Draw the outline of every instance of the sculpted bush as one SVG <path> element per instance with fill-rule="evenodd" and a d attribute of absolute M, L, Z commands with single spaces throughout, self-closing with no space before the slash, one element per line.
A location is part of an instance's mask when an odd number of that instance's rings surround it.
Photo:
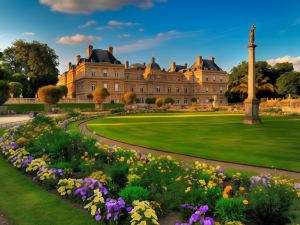
<path fill-rule="evenodd" d="M 62 96 L 61 89 L 57 86 L 51 85 L 47 85 L 49 86 L 46 86 L 39 88 L 38 93 L 38 97 L 39 97 L 41 101 L 45 103 L 46 110 L 49 111 L 51 106 L 51 105 L 55 104 L 59 101 Z"/>
<path fill-rule="evenodd" d="M 110 94 L 106 88 L 96 88 L 94 92 L 92 93 L 95 104 L 96 103 L 95 105 L 96 109 L 101 110 L 103 109 L 103 105 L 102 104 L 105 100 Z"/>
<path fill-rule="evenodd" d="M 128 92 L 124 94 L 124 100 L 125 104 L 130 105 L 136 102 L 136 94 L 133 92 Z"/>

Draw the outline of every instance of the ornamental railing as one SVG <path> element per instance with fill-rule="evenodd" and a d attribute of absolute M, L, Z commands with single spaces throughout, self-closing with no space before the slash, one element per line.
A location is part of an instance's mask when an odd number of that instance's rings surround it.
<path fill-rule="evenodd" d="M 40 100 L 39 98 L 9 98 L 7 102 L 4 104 L 43 104 Z M 71 99 L 62 99 L 58 102 L 61 103 L 71 104 L 78 103 L 93 103 L 93 100 L 91 99 L 78 99 L 75 98 Z"/>

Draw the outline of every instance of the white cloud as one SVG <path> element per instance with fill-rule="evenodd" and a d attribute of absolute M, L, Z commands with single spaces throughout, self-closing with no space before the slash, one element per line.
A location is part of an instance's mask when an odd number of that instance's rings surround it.
<path fill-rule="evenodd" d="M 141 24 L 134 22 L 122 22 L 114 20 L 112 20 L 108 22 L 108 25 L 113 26 L 120 26 L 118 27 L 125 26 L 129 27 L 132 26 L 138 26 Z"/>
<path fill-rule="evenodd" d="M 84 24 L 78 27 L 82 29 L 83 28 L 85 28 L 91 26 L 97 22 L 94 20 L 90 20 L 92 21 L 88 21 Z"/>
<path fill-rule="evenodd" d="M 27 36 L 34 36 L 36 34 L 33 32 L 25 32 L 23 33 L 22 34 L 22 35 Z"/>
<path fill-rule="evenodd" d="M 75 34 L 77 35 L 69 36 L 64 36 L 57 38 L 57 43 L 67 45 L 85 44 L 88 44 L 96 41 L 97 40 L 101 40 L 101 38 L 100 37 L 96 37 L 91 35 L 86 36 L 79 34 Z"/>
<path fill-rule="evenodd" d="M 271 59 L 267 60 L 268 63 L 273 66 L 274 65 L 277 63 L 279 63 L 288 62 L 293 63 L 294 67 L 295 70 L 300 72 L 300 55 L 299 57 L 283 56 L 285 57 L 274 58 L 276 59 Z"/>
<path fill-rule="evenodd" d="M 102 27 L 97 27 L 94 29 L 99 30 L 114 30 L 117 28 L 110 26 L 104 26 Z"/>
<path fill-rule="evenodd" d="M 142 32 L 144 32 L 144 30 L 145 29 L 141 28 L 137 31 Z"/>
<path fill-rule="evenodd" d="M 182 33 L 174 30 L 163 33 L 164 32 L 159 33 L 155 36 L 151 38 L 139 40 L 137 42 L 121 46 L 117 46 L 114 51 L 120 54 L 127 53 L 136 52 L 144 50 L 153 48 L 157 46 L 163 42 L 167 41 L 172 39 L 185 37 L 188 36 L 188 33 L 183 33 Z"/>
<path fill-rule="evenodd" d="M 52 9 L 50 10 L 61 12 L 73 14 L 88 14 L 97 11 L 117 10 L 125 6 L 130 5 L 140 8 L 149 8 L 153 7 L 155 2 L 162 3 L 162 2 L 166 2 L 166 0 L 40 0 L 40 3 L 48 6 Z"/>
<path fill-rule="evenodd" d="M 120 35 L 119 36 L 119 37 L 124 38 L 130 38 L 132 36 L 129 34 L 122 34 Z"/>

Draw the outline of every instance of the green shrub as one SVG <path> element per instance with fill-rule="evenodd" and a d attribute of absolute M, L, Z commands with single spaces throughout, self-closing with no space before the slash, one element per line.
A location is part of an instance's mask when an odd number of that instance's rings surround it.
<path fill-rule="evenodd" d="M 246 205 L 243 204 L 243 198 L 239 197 L 240 198 L 227 198 L 229 199 L 222 198 L 218 200 L 216 204 L 215 213 L 222 221 L 223 222 L 236 221 L 240 221 L 244 222 L 246 219 Z"/>
<path fill-rule="evenodd" d="M 78 108 L 76 108 L 71 110 L 68 112 L 68 115 L 71 117 L 77 117 L 81 115 L 81 110 Z"/>
<path fill-rule="evenodd" d="M 272 184 L 271 186 L 265 187 L 258 186 L 251 191 L 249 195 L 249 204 L 252 215 L 253 214 L 256 224 L 267 224 L 271 225 L 276 224 L 280 225 L 289 222 L 287 214 L 290 206 L 292 204 L 293 200 L 297 198 L 293 188 L 286 185 L 282 185 L 278 184 L 279 185 Z"/>
<path fill-rule="evenodd" d="M 135 200 L 148 200 L 150 196 L 150 192 L 146 189 L 142 187 L 138 186 L 129 186 L 125 188 L 118 194 L 126 201 L 124 202 L 126 202 L 130 204 Z"/>
<path fill-rule="evenodd" d="M 288 217 L 290 221 L 290 225 L 296 224 L 300 224 L 300 201 L 299 199 L 295 199 L 291 205 L 289 210 L 288 213 Z"/>
<path fill-rule="evenodd" d="M 113 114 L 114 113 L 118 113 L 125 112 L 127 111 L 123 108 L 114 108 L 116 109 L 111 109 L 111 113 Z"/>
<path fill-rule="evenodd" d="M 125 187 L 127 182 L 128 168 L 129 170 L 128 164 L 125 164 L 117 163 L 108 168 L 106 172 L 112 179 L 112 182 L 118 185 L 119 185 L 120 188 Z"/>
<path fill-rule="evenodd" d="M 0 80 L 0 106 L 2 105 L 8 100 L 9 96 L 9 86 L 7 82 L 2 80 Z"/>

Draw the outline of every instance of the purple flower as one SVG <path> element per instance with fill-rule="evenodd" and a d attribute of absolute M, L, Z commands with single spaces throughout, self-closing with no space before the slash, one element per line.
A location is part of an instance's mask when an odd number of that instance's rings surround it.
<path fill-rule="evenodd" d="M 296 184 L 295 184 L 294 188 L 296 189 L 300 189 L 300 183 Z"/>
<path fill-rule="evenodd" d="M 101 214 L 100 216 L 99 214 L 95 216 L 95 220 L 98 221 L 100 221 L 102 217 L 101 218 Z"/>
<path fill-rule="evenodd" d="M 130 206 L 126 208 L 127 212 L 131 212 L 133 209 L 134 208 Z"/>
<path fill-rule="evenodd" d="M 200 211 L 203 215 L 204 214 L 208 211 L 208 206 L 206 205 L 202 206 L 200 206 Z"/>
<path fill-rule="evenodd" d="M 190 218 L 189 222 L 190 224 L 195 223 L 200 220 L 201 216 L 200 212 L 198 211 L 197 211 L 193 214 L 192 215 Z"/>
<path fill-rule="evenodd" d="M 202 225 L 214 225 L 214 221 L 213 218 L 209 217 L 206 217 L 202 219 L 201 222 Z"/>

